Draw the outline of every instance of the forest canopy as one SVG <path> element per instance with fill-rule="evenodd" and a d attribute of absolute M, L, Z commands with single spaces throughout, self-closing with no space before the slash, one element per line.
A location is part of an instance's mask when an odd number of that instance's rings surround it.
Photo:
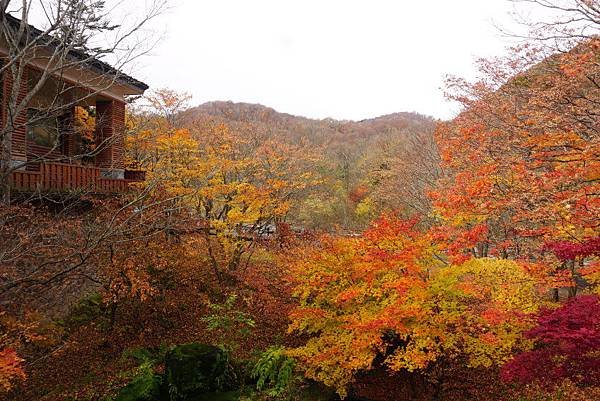
<path fill-rule="evenodd" d="M 54 401 L 299 400 L 400 400 L 579 401 L 600 399 L 600 5 L 597 0 L 529 1 L 551 19 L 527 21 L 528 34 L 504 56 L 478 60 L 479 79 L 449 77 L 444 91 L 461 110 L 448 122 L 415 113 L 397 113 L 360 121 L 318 120 L 281 113 L 261 105 L 215 101 L 192 107 L 192 95 L 165 88 L 139 89 L 140 82 L 126 81 L 145 93 L 129 100 L 125 111 L 104 98 L 106 89 L 85 100 L 44 112 L 67 127 L 58 137 L 63 145 L 14 164 L 12 146 L 23 132 L 23 91 L 14 90 L 23 60 L 2 68 L 3 98 L 0 227 L 0 399 Z M 82 32 L 112 32 L 104 2 L 69 0 L 49 34 L 57 57 L 65 63 L 84 48 L 103 53 L 118 50 L 94 48 Z M 65 187 L 19 186 L 51 170 L 53 182 L 70 179 L 93 186 Z M 78 47 L 63 53 L 66 37 L 79 37 Z M 9 19 L 6 2 L 0 1 L 3 28 Z M 29 52 L 15 40 L 12 56 Z M 89 177 L 60 171 L 97 171 Z M 71 96 L 79 90 L 61 88 Z"/>

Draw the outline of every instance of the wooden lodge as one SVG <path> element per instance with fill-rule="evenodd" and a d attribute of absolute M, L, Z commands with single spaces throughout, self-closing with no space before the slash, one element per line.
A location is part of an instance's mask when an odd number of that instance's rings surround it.
<path fill-rule="evenodd" d="M 83 190 L 93 192 L 118 192 L 127 190 L 130 183 L 144 180 L 144 172 L 127 170 L 124 159 L 125 114 L 127 96 L 141 96 L 149 86 L 96 59 L 85 59 L 80 63 L 70 63 L 77 67 L 60 69 L 60 78 L 54 75 L 43 81 L 43 87 L 36 92 L 25 108 L 16 109 L 14 105 L 22 101 L 37 83 L 44 71 L 49 71 L 49 56 L 35 54 L 21 70 L 18 95 L 15 101 L 13 75 L 8 67 L 0 77 L 0 127 L 10 135 L 10 186 L 15 192 Z M 0 40 L 0 62 L 5 63 L 10 60 L 8 46 Z M 41 31 L 31 26 L 31 35 L 42 35 Z M 59 110 L 53 115 L 44 116 L 53 108 Z M 77 53 L 68 56 L 78 58 Z M 15 25 L 21 21 L 14 19 Z"/>

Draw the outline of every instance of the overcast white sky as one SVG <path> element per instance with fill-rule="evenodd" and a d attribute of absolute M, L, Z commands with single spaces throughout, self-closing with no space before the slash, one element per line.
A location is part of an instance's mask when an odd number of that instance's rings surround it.
<path fill-rule="evenodd" d="M 143 63 L 137 74 L 153 87 L 167 87 L 192 93 L 194 105 L 213 100 L 228 100 L 263 104 L 284 112 L 316 118 L 360 119 L 400 111 L 415 111 L 441 118 L 450 117 L 456 108 L 445 100 L 441 89 L 445 74 L 474 76 L 473 60 L 478 56 L 501 55 L 507 42 L 494 27 L 494 23 L 510 24 L 513 6 L 508 0 L 360 0 L 173 0 L 173 7 L 160 21 L 160 29 L 164 31 L 164 40 Z"/>
<path fill-rule="evenodd" d="M 498 32 L 497 25 L 514 31 L 518 29 L 510 13 L 516 10 L 510 0 L 169 0 L 171 8 L 152 23 L 150 30 L 163 38 L 150 54 L 137 61 L 131 73 L 154 88 L 165 87 L 192 94 L 194 105 L 214 100 L 259 103 L 283 112 L 315 118 L 362 119 L 400 111 L 414 111 L 440 118 L 449 118 L 457 111 L 456 106 L 444 99 L 442 87 L 446 74 L 475 77 L 474 61 L 477 57 L 501 55 L 510 41 Z M 154 0 L 108 0 L 109 5 L 119 4 L 114 23 L 135 24 L 136 14 L 142 15 L 146 4 Z M 39 12 L 32 22 L 43 21 L 43 15 Z"/>

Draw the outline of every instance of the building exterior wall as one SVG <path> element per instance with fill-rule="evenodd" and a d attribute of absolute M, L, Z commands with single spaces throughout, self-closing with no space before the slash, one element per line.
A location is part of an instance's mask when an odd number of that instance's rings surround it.
<path fill-rule="evenodd" d="M 103 169 L 112 170 L 117 170 L 116 174 L 120 175 L 119 170 L 124 170 L 124 145 L 125 123 L 125 103 L 117 100 L 96 103 L 96 135 L 99 152 L 96 159 L 96 164 Z"/>
<path fill-rule="evenodd" d="M 7 129 L 11 138 L 11 159 L 17 163 L 22 162 L 26 160 L 26 141 L 27 119 L 27 111 L 24 110 L 13 118 L 14 110 L 10 107 L 9 102 L 13 88 L 12 76 L 9 72 L 5 72 L 2 77 L 1 85 L 2 89 L 1 122 L 3 129 Z M 21 102 L 27 94 L 27 75 L 28 69 L 24 69 L 23 76 L 20 84 L 17 98 L 17 102 Z"/>
<path fill-rule="evenodd" d="M 107 174 L 113 178 L 122 178 L 124 165 L 125 102 L 117 100 L 97 101 L 96 106 L 97 119 L 96 139 L 99 152 L 96 157 L 96 165 L 110 171 L 115 170 L 116 174 Z M 28 117 L 26 109 L 13 119 L 14 127 L 10 128 L 11 132 L 11 159 L 17 164 L 37 156 L 46 155 L 48 159 L 59 159 L 63 156 L 71 157 L 78 156 L 74 136 L 68 132 L 72 128 L 68 125 L 72 122 L 73 110 L 71 110 L 70 117 L 64 116 L 62 124 L 65 128 L 65 134 L 62 140 L 62 147 L 50 153 L 45 149 L 27 140 L 27 125 Z M 11 73 L 6 72 L 0 82 L 0 125 L 11 124 L 9 116 L 11 111 L 8 104 L 13 86 Z M 22 101 L 28 92 L 27 74 L 30 69 L 26 68 L 21 82 L 17 102 Z M 68 160 L 60 160 L 64 162 Z"/>

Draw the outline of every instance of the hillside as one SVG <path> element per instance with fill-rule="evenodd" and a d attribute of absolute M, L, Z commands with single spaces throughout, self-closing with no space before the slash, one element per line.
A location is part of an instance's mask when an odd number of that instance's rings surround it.
<path fill-rule="evenodd" d="M 314 192 L 306 195 L 304 201 L 292 215 L 291 221 L 306 227 L 331 230 L 335 227 L 345 230 L 362 229 L 374 215 L 385 210 L 409 209 L 425 212 L 429 205 L 424 193 L 425 187 L 437 177 L 439 161 L 435 149 L 433 134 L 438 121 L 430 117 L 415 113 L 401 112 L 359 121 L 337 120 L 331 118 L 319 120 L 282 113 L 263 105 L 220 101 L 206 103 L 187 110 L 180 116 L 182 124 L 192 126 L 199 121 L 209 121 L 247 132 L 251 135 L 260 135 L 261 141 L 274 140 L 280 143 L 299 144 L 318 161 L 308 169 L 322 173 L 323 185 Z"/>
<path fill-rule="evenodd" d="M 229 101 L 213 101 L 188 109 L 184 114 L 183 119 L 187 121 L 203 118 L 207 118 L 227 123 L 250 123 L 267 126 L 273 130 L 291 137 L 305 136 L 309 139 L 317 143 L 324 139 L 333 140 L 338 134 L 347 139 L 391 137 L 399 135 L 432 130 L 437 122 L 434 118 L 415 113 L 401 112 L 358 121 L 327 119 L 318 120 L 279 112 L 269 107 L 258 104 L 242 103 L 237 103 Z"/>

